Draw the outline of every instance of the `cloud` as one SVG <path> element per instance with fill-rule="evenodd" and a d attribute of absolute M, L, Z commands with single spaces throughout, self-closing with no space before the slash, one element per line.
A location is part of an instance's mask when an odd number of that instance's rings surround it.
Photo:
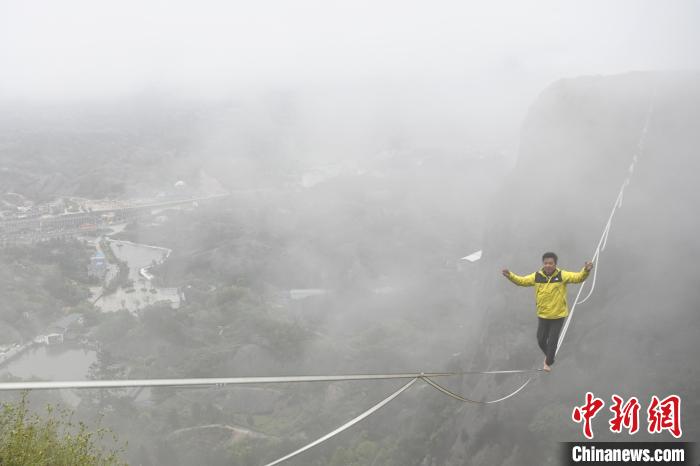
<path fill-rule="evenodd" d="M 388 1 L 324 2 L 318 0 L 241 2 L 125 1 L 114 3 L 69 0 L 62 2 L 33 2 L 5 1 L 0 9 L 0 96 L 57 96 L 110 95 L 148 88 L 217 92 L 256 86 L 302 86 L 326 82 L 397 81 L 459 81 L 476 74 L 483 76 L 540 74 L 547 81 L 565 74 L 618 72 L 642 68 L 685 68 L 698 66 L 698 34 L 692 24 L 700 9 L 695 2 L 676 2 L 670 5 L 644 1 L 603 2 L 599 1 L 563 5 L 558 2 L 441 2 L 437 3 Z"/>

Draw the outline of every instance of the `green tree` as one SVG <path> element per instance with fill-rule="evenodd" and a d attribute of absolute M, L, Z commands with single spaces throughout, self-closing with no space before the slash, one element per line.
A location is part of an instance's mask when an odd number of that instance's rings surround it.
<path fill-rule="evenodd" d="M 25 394 L 17 403 L 3 403 L 0 413 L 0 464 L 7 466 L 42 465 L 62 466 L 115 465 L 126 464 L 119 460 L 117 449 L 106 450 L 101 445 L 109 431 L 101 427 L 92 432 L 83 422 L 74 423 L 69 412 L 65 410 L 58 410 L 50 405 L 47 408 L 47 416 L 43 418 L 29 410 Z"/>

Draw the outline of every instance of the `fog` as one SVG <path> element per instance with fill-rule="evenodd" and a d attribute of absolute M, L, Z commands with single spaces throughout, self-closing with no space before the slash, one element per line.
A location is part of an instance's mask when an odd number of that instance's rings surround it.
<path fill-rule="evenodd" d="M 421 2 L 202 2 L 195 7 L 189 2 L 123 2 L 109 6 L 87 1 L 3 2 L 0 18 L 0 97 L 22 100 L 104 98 L 151 91 L 167 95 L 220 97 L 276 90 L 321 93 L 342 107 L 353 101 L 365 115 L 376 112 L 377 104 L 389 108 L 382 118 L 405 118 L 409 128 L 447 127 L 459 135 L 467 129 L 455 122 L 477 119 L 508 130 L 513 139 L 528 105 L 545 86 L 559 77 L 650 69 L 684 69 L 698 67 L 696 22 L 700 12 L 695 2 L 676 2 L 671 6 L 652 1 L 592 2 L 563 5 L 558 2 L 538 2 L 538 6 L 516 2 L 442 2 L 428 6 Z"/>
<path fill-rule="evenodd" d="M 535 6 L 518 2 L 442 2 L 428 6 L 421 2 L 202 2 L 195 7 L 189 2 L 125 2 L 109 6 L 87 1 L 27 2 L 3 2 L 0 20 L 0 99 L 12 102 L 44 102 L 130 98 L 140 101 L 155 93 L 165 99 L 248 99 L 258 103 L 271 93 L 293 95 L 295 110 L 310 119 L 312 128 L 340 146 L 348 146 L 342 135 L 356 144 L 372 135 L 416 139 L 420 145 L 462 147 L 477 139 L 493 145 L 495 139 L 514 158 L 521 123 L 531 102 L 545 86 L 561 77 L 655 69 L 692 69 L 698 66 L 696 21 L 700 14 L 696 2 L 676 2 L 671 6 L 652 1 L 590 2 L 562 6 L 559 2 L 540 2 Z"/>
<path fill-rule="evenodd" d="M 377 465 L 556 464 L 559 442 L 584 440 L 570 413 L 590 390 L 609 404 L 611 393 L 639 397 L 644 410 L 650 395 L 683 397 L 684 441 L 694 441 L 700 433 L 697 368 L 698 296 L 694 268 L 700 255 L 693 233 L 697 228 L 696 150 L 700 125 L 700 5 L 696 2 L 437 2 L 121 2 L 109 5 L 85 1 L 19 3 L 0 3 L 0 375 L 3 381 L 61 379 L 80 373 L 87 379 L 138 379 L 531 369 L 542 366 L 532 289 L 515 287 L 499 274 L 504 266 L 521 275 L 538 270 L 543 251 L 557 251 L 562 269 L 577 271 L 591 258 L 623 179 L 631 178 L 599 262 L 595 294 L 577 312 L 552 374 L 537 373 L 525 392 L 501 404 L 477 407 L 445 397 L 422 382 L 359 425 L 288 464 Z M 398 389 L 396 381 L 179 389 L 31 392 L 30 403 L 39 412 L 49 403 L 65 405 L 92 427 L 99 420 L 127 444 L 119 455 L 130 464 L 265 464 L 321 436 Z M 527 379 L 519 375 L 466 375 L 441 381 L 469 398 L 494 399 L 512 392 Z M 628 441 L 631 435 L 610 433 L 602 414 L 596 422 L 597 440 Z M 671 435 L 642 432 L 635 439 L 669 442 Z M 569 285 L 569 307 L 580 285 Z M 475 263 L 460 258 L 483 250 Z M 2 401 L 18 400 L 18 394 L 5 391 Z M 60 335 L 61 344 L 49 344 L 49 335 Z"/>
<path fill-rule="evenodd" d="M 355 84 L 368 81 L 445 80 L 454 85 L 466 78 L 491 81 L 496 74 L 553 78 L 562 76 L 656 68 L 688 68 L 698 65 L 696 49 L 698 5 L 694 2 L 675 2 L 672 6 L 649 1 L 589 2 L 563 6 L 558 2 L 544 2 L 537 5 L 501 1 L 488 3 L 440 2 L 429 7 L 421 2 L 289 2 L 271 1 L 251 3 L 205 1 L 195 7 L 189 2 L 147 2 L 127 1 L 108 6 L 86 1 L 24 3 L 8 1 L 2 5 L 0 62 L 3 66 L 2 87 L 4 95 L 31 97 L 99 96 L 136 91 L 148 86 L 202 93 L 229 91 L 233 85 L 257 88 L 271 86 L 292 87 L 326 82 Z"/>

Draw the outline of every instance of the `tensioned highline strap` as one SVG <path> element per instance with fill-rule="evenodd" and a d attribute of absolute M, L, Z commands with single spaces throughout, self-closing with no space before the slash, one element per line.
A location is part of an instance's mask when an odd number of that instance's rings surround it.
<path fill-rule="evenodd" d="M 583 300 L 578 301 L 585 284 L 580 287 L 571 310 L 559 337 L 555 355 L 558 353 L 573 317 L 576 305 L 585 302 L 591 296 L 594 289 L 597 275 L 598 264 L 600 260 L 601 252 L 605 249 L 613 218 L 617 210 L 621 208 L 625 189 L 630 183 L 639 155 L 643 152 L 645 145 L 649 127 L 653 112 L 653 99 L 649 106 L 644 126 L 637 145 L 637 149 L 632 158 L 632 161 L 628 169 L 628 174 L 622 184 L 601 237 L 593 255 L 592 261 L 596 261 L 596 266 L 594 270 L 593 278 L 589 292 Z"/>
<path fill-rule="evenodd" d="M 536 372 L 535 368 L 527 370 L 471 371 L 427 373 L 350 374 L 346 375 L 292 376 L 266 377 L 197 378 L 163 379 L 139 379 L 68 381 L 43 381 L 9 382 L 0 383 L 0 391 L 23 390 L 69 389 L 107 389 L 145 387 L 198 387 L 255 384 L 346 381 L 359 380 L 376 380 L 405 379 L 421 377 L 439 377 L 484 374 L 511 374 Z"/>
<path fill-rule="evenodd" d="M 122 380 L 57 381 L 17 382 L 0 383 L 0 391 L 7 390 L 14 390 L 61 389 L 65 388 L 74 389 L 99 389 L 145 387 L 198 387 L 255 384 L 283 383 L 300 382 L 326 382 L 360 380 L 373 380 L 406 379 L 419 377 L 422 373 L 398 373 L 396 374 L 360 374 L 338 375 L 301 376 L 259 377 L 202 378 L 162 379 Z M 458 375 L 454 373 L 431 373 L 431 377 Z"/>

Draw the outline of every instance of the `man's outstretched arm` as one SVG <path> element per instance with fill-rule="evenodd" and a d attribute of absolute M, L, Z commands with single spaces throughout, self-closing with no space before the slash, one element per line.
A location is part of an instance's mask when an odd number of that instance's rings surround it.
<path fill-rule="evenodd" d="M 534 286 L 535 282 L 535 272 L 525 276 L 520 276 L 513 273 L 507 269 L 503 269 L 502 274 L 512 282 L 519 286 Z"/>
<path fill-rule="evenodd" d="M 593 266 L 592 262 L 587 261 L 582 269 L 578 272 L 562 271 L 562 278 L 565 283 L 580 283 L 586 280 Z"/>

